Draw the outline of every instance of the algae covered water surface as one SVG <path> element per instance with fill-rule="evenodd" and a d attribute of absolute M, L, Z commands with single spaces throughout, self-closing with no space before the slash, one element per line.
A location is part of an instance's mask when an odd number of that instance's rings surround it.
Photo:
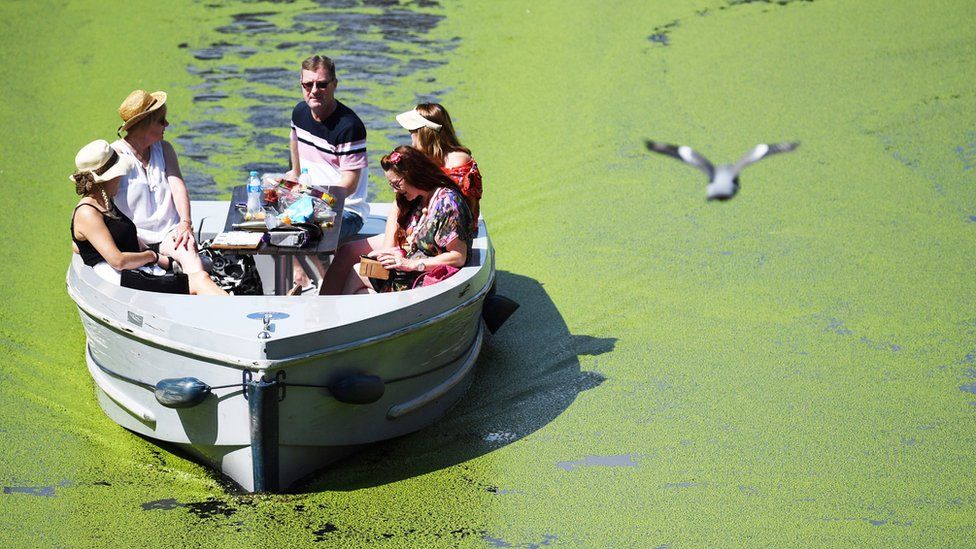
<path fill-rule="evenodd" d="M 169 7 L 145 2 L 1 4 L 0 191 L 7 207 L 1 240 L 0 517 L 4 546 L 175 545 L 607 546 L 824 545 L 920 546 L 968 544 L 974 527 L 973 432 L 976 409 L 976 245 L 976 95 L 973 91 L 976 10 L 970 2 L 705 1 L 683 2 L 353 2 L 216 2 Z M 289 111 L 299 97 L 294 70 L 313 51 L 336 55 L 340 72 L 339 98 L 360 111 L 368 125 L 372 157 L 406 139 L 391 117 L 424 98 L 445 102 L 485 174 L 484 212 L 497 252 L 500 290 L 523 306 L 485 348 L 469 396 L 433 428 L 374 447 L 316 477 L 291 495 L 240 495 L 199 466 L 120 429 L 100 411 L 84 361 L 84 334 L 63 284 L 69 252 L 67 224 L 75 198 L 67 180 L 77 148 L 94 138 L 114 135 L 118 102 L 135 86 L 170 92 L 170 130 L 195 197 L 224 196 L 246 170 L 283 166 Z M 690 145 L 716 162 L 732 162 L 758 142 L 799 140 L 799 150 L 762 161 L 743 172 L 741 193 L 729 203 L 706 203 L 703 173 L 644 149 L 648 138 Z M 374 176 L 375 198 L 390 198 Z"/>

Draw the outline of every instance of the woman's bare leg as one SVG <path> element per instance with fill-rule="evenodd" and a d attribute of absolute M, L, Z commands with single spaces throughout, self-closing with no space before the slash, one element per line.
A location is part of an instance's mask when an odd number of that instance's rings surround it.
<path fill-rule="evenodd" d="M 195 243 L 191 242 L 186 248 L 182 247 L 176 247 L 171 232 L 163 238 L 159 245 L 159 253 L 170 257 L 178 261 L 184 273 L 190 274 L 203 271 L 203 265 L 201 260 Z"/>
<path fill-rule="evenodd" d="M 348 242 L 338 249 L 325 275 L 320 294 L 325 295 L 337 295 L 350 293 L 345 291 L 350 271 L 358 264 L 360 257 L 382 246 L 383 240 L 383 235 L 375 235 L 368 238 Z"/>
<path fill-rule="evenodd" d="M 190 293 L 194 295 L 220 295 L 227 296 L 229 294 L 215 284 L 206 272 L 201 269 L 193 273 L 186 273 L 189 283 Z"/>

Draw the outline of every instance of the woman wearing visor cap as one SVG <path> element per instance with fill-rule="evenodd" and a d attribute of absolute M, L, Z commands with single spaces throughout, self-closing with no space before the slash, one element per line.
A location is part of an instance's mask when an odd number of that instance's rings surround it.
<path fill-rule="evenodd" d="M 421 103 L 413 110 L 402 113 L 396 117 L 401 126 L 410 131 L 412 146 L 423 152 L 435 162 L 457 184 L 465 198 L 472 215 L 473 231 L 476 236 L 479 213 L 479 203 L 483 193 L 481 173 L 469 150 L 459 142 L 449 114 L 443 106 L 437 103 Z"/>

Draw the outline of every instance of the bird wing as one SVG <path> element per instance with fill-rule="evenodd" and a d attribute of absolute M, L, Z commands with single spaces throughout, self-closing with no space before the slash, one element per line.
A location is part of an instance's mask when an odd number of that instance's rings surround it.
<path fill-rule="evenodd" d="M 648 149 L 654 152 L 674 157 L 687 163 L 703 171 L 711 179 L 714 174 L 714 167 L 707 159 L 689 147 L 685 146 L 679 146 L 647 140 L 645 143 Z"/>
<path fill-rule="evenodd" d="M 748 153 L 739 160 L 733 167 L 733 172 L 737 175 L 743 169 L 751 164 L 756 162 L 770 155 L 794 150 L 799 146 L 799 142 L 786 142 L 771 145 L 765 144 L 758 144 Z"/>

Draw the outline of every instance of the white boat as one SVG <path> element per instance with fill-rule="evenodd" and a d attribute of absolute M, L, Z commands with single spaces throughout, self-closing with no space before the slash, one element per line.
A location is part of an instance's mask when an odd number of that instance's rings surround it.
<path fill-rule="evenodd" d="M 432 424 L 466 391 L 486 333 L 498 328 L 518 305 L 494 293 L 494 253 L 483 220 L 466 266 L 449 279 L 433 285 L 397 293 L 341 296 L 184 296 L 128 290 L 103 280 L 75 254 L 67 273 L 67 291 L 77 305 L 87 337 L 86 358 L 100 405 L 108 416 L 126 429 L 153 439 L 176 445 L 224 474 L 247 491 L 280 491 L 363 445 L 407 434 Z M 224 225 L 228 202 L 194 201 L 193 212 L 202 222 L 203 239 L 218 233 Z M 375 204 L 363 232 L 381 232 L 389 205 Z"/>

